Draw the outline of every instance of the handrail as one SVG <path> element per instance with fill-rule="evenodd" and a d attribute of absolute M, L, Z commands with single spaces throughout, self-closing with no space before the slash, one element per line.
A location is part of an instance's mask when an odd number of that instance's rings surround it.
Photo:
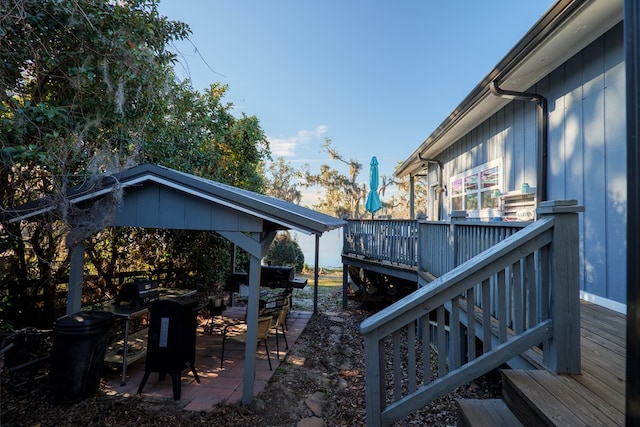
<path fill-rule="evenodd" d="M 572 320 L 579 309 L 577 249 L 572 237 L 577 234 L 577 206 L 550 203 L 540 219 L 455 268 L 401 300 L 365 320 L 361 325 L 365 346 L 367 426 L 387 425 L 417 410 L 442 395 L 499 366 L 533 346 L 543 343 L 545 365 L 558 372 L 579 372 L 579 355 L 569 349 L 579 344 L 579 325 Z M 476 348 L 476 335 L 482 342 L 481 348 Z M 462 328 L 474 333 L 463 335 Z"/>
<path fill-rule="evenodd" d="M 542 238 L 542 244 L 549 244 L 549 237 L 547 232 L 553 225 L 553 218 L 546 218 L 531 224 L 526 230 L 526 235 L 516 234 L 502 241 L 486 252 L 467 261 L 451 271 L 439 277 L 434 281 L 412 293 L 405 298 L 374 314 L 363 321 L 361 325 L 361 332 L 365 334 L 392 321 L 404 322 L 410 317 L 409 312 L 417 309 L 422 310 L 423 305 L 429 302 L 428 306 L 440 305 L 450 298 L 452 293 L 460 295 L 459 283 L 475 279 L 479 271 L 484 277 L 483 270 L 494 272 L 491 264 L 506 256 L 509 261 L 514 262 L 521 257 L 520 250 L 521 245 L 528 244 L 530 240 Z"/>

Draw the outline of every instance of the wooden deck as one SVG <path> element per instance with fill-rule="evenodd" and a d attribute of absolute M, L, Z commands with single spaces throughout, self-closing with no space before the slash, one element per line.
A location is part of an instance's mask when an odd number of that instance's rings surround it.
<path fill-rule="evenodd" d="M 516 412 L 525 425 L 577 425 L 592 426 L 596 425 L 613 426 L 625 424 L 625 370 L 626 348 L 626 316 L 587 302 L 581 302 L 581 343 L 582 371 L 580 375 L 559 375 L 543 370 L 503 370 L 504 388 L 504 397 L 511 409 Z M 523 406 L 528 406 L 523 421 L 521 411 Z"/>

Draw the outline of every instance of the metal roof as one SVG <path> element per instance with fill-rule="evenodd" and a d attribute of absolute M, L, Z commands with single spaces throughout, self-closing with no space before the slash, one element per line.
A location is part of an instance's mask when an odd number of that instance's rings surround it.
<path fill-rule="evenodd" d="M 498 81 L 502 89 L 513 91 L 529 91 L 531 87 L 563 63 L 579 52 L 623 19 L 623 0 L 558 0 L 511 50 L 445 119 L 395 171 L 394 175 L 398 177 L 419 173 L 426 165 L 422 159 L 432 159 L 490 117 L 511 101 L 491 94 L 488 85 L 493 81 Z M 507 21 L 509 17 L 500 17 Z"/>
<path fill-rule="evenodd" d="M 136 189 L 148 183 L 169 188 L 180 193 L 224 207 L 245 215 L 261 219 L 267 223 L 269 229 L 292 229 L 306 233 L 319 235 L 323 233 L 343 226 L 346 221 L 279 199 L 196 176 L 158 165 L 144 164 L 120 172 L 103 176 L 100 186 L 89 189 L 83 186 L 77 187 L 68 192 L 68 200 L 72 205 L 101 197 L 116 188 L 121 188 L 125 190 L 124 198 L 127 199 L 127 189 Z M 28 219 L 46 212 L 54 211 L 59 207 L 48 198 L 24 206 L 11 216 L 10 222 Z M 125 203 L 123 209 L 129 204 Z"/>

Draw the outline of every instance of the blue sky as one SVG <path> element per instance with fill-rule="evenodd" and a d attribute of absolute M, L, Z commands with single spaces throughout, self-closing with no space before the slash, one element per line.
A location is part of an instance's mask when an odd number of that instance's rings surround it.
<path fill-rule="evenodd" d="M 281 156 L 298 168 L 307 163 L 314 172 L 323 162 L 341 170 L 341 163 L 331 160 L 320 148 L 326 137 L 344 157 L 359 160 L 364 166 L 359 181 L 368 182 L 368 165 L 372 155 L 377 157 L 381 174 L 392 175 L 397 164 L 407 158 L 555 2 L 550 0 L 368 0 L 226 0 L 162 0 L 159 12 L 171 19 L 187 23 L 193 31 L 190 40 L 174 46 L 180 57 L 176 69 L 177 77 L 191 79 L 194 89 L 203 90 L 216 81 L 230 86 L 226 100 L 235 104 L 235 113 L 257 117 L 270 142 L 274 157 Z"/>
<path fill-rule="evenodd" d="M 296 165 L 307 163 L 313 168 L 331 160 L 319 149 L 326 136 L 344 157 L 358 159 L 365 167 L 360 176 L 362 182 L 368 182 L 368 166 L 371 156 L 377 156 L 381 174 L 392 175 L 397 163 L 406 159 L 554 3 L 550 0 L 407 0 L 403 1 L 327 0 L 306 1 L 298 0 L 229 0 L 225 1 L 183 0 L 162 0 L 159 12 L 173 20 L 183 21 L 191 27 L 190 41 L 176 46 L 180 56 L 176 71 L 180 78 L 190 78 L 195 89 L 202 90 L 217 81 L 230 85 L 227 100 L 235 105 L 235 112 L 256 116 L 270 141 L 273 153 Z"/>

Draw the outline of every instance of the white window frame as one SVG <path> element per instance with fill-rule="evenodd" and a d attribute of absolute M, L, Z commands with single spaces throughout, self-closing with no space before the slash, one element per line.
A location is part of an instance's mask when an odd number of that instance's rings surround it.
<path fill-rule="evenodd" d="M 498 198 L 494 197 L 495 190 L 501 191 L 502 187 L 503 163 L 502 159 L 496 159 L 454 176 L 449 179 L 449 205 L 450 211 L 462 210 L 466 211 L 469 218 L 474 218 L 489 219 L 501 216 L 500 206 L 500 202 Z M 481 204 L 485 205 L 484 209 Z"/>

